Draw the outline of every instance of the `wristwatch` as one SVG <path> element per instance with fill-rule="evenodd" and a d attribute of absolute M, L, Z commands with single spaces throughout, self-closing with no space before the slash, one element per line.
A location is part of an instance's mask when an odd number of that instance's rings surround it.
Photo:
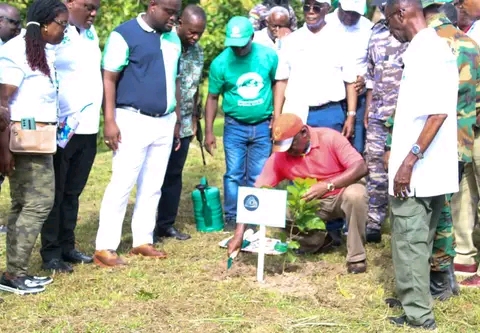
<path fill-rule="evenodd" d="M 334 184 L 330 182 L 330 183 L 327 184 L 327 187 L 328 191 L 333 191 L 335 190 L 335 186 Z"/>
<path fill-rule="evenodd" d="M 418 144 L 414 144 L 411 149 L 412 154 L 414 154 L 418 159 L 422 159 L 423 157 L 423 153 L 421 153 L 421 149 L 419 145 Z"/>
<path fill-rule="evenodd" d="M 347 114 L 347 116 L 356 116 L 356 111 L 348 111 Z"/>

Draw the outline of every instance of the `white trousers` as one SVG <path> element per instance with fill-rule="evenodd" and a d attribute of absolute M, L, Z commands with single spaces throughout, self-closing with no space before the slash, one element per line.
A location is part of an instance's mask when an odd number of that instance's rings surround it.
<path fill-rule="evenodd" d="M 116 108 L 116 121 L 121 133 L 121 142 L 113 156 L 111 180 L 105 191 L 100 211 L 99 227 L 96 240 L 96 250 L 116 250 L 121 242 L 122 227 L 131 190 L 137 184 L 136 201 L 131 224 L 133 240 L 133 247 L 153 243 L 153 234 L 158 203 L 160 199 L 162 186 L 173 143 L 173 135 L 176 119 L 175 112 L 163 117 L 155 118 Z"/>

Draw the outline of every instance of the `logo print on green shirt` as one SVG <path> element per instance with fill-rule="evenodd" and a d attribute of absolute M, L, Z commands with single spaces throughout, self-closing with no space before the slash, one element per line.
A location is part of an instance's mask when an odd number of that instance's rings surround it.
<path fill-rule="evenodd" d="M 250 100 L 258 98 L 260 94 L 261 89 L 265 86 L 262 78 L 259 74 L 252 72 L 244 74 L 239 77 L 236 83 L 238 93 L 242 98 L 246 100 Z"/>

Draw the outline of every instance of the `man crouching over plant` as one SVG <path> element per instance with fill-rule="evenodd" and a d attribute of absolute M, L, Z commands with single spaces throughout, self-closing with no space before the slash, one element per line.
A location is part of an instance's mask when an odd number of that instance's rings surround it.
<path fill-rule="evenodd" d="M 347 248 L 347 268 L 349 273 L 357 274 L 366 272 L 366 254 L 364 244 L 368 205 L 366 186 L 359 180 L 367 174 L 367 167 L 362 157 L 342 134 L 329 128 L 313 128 L 303 124 L 302 120 L 294 114 L 287 113 L 279 115 L 272 128 L 272 135 L 274 140 L 273 153 L 269 158 L 255 184 L 256 187 L 270 186 L 274 187 L 284 180 L 293 180 L 297 178 L 314 178 L 318 181 L 302 196 L 305 201 L 320 199 L 317 215 L 325 221 L 333 220 L 337 218 L 346 218 L 348 225 Z M 238 223 L 233 239 L 229 242 L 228 251 L 229 255 L 241 247 L 245 225 Z M 323 244 L 318 244 L 317 248 L 310 252 L 317 252 Z M 303 247 L 302 240 L 299 244 Z M 312 236 L 310 231 L 308 237 Z"/>

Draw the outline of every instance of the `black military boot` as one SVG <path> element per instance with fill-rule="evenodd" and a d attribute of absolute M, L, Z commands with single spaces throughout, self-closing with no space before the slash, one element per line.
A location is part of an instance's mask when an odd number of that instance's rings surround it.
<path fill-rule="evenodd" d="M 460 292 L 460 288 L 457 282 L 456 277 L 454 273 L 455 272 L 454 267 L 453 260 L 448 268 L 448 281 L 450 286 L 451 292 L 452 290 L 453 295 L 457 296 Z"/>
<path fill-rule="evenodd" d="M 449 271 L 430 271 L 430 291 L 433 298 L 442 301 L 446 300 L 453 296 L 452 290 L 450 286 L 449 279 Z"/>

